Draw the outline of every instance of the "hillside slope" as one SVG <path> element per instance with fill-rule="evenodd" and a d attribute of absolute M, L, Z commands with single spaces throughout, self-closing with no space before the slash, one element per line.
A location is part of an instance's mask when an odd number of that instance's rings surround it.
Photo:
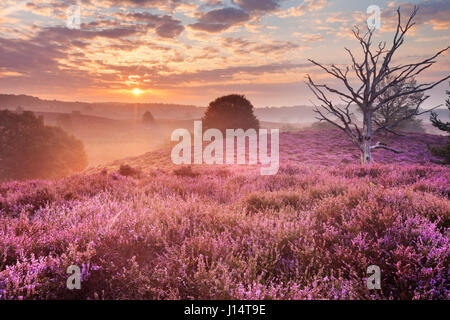
<path fill-rule="evenodd" d="M 284 136 L 282 142 L 282 161 L 278 175 L 260 176 L 259 171 L 251 167 L 216 167 L 196 166 L 191 169 L 175 170 L 166 157 L 168 150 L 124 161 L 80 175 L 52 182 L 44 181 L 13 182 L 0 184 L 0 299 L 268 299 L 449 299 L 448 280 L 450 189 L 450 170 L 446 167 L 425 162 L 431 156 L 418 150 L 424 144 L 437 141 L 442 138 L 429 136 L 413 136 L 399 140 L 408 152 L 400 157 L 378 154 L 378 161 L 389 163 L 362 166 L 337 160 L 347 151 L 345 142 L 338 143 L 338 135 L 326 135 L 315 132 L 301 132 Z M 66 268 L 77 264 L 82 270 L 81 290 L 66 290 Z M 378 265 L 382 271 L 381 290 L 369 290 L 366 285 L 368 265 Z M 116 172 L 118 166 L 125 163 L 142 166 L 142 173 L 126 177 Z"/>
<path fill-rule="evenodd" d="M 336 130 L 303 130 L 294 132 L 285 132 L 280 134 L 279 142 L 280 146 L 280 165 L 286 165 L 299 164 L 329 166 L 352 164 L 358 164 L 360 157 L 359 152 L 343 132 Z M 389 135 L 385 136 L 375 136 L 374 141 L 386 142 L 392 147 L 403 152 L 398 154 L 385 150 L 376 150 L 373 154 L 376 163 L 387 164 L 398 164 L 402 163 L 417 164 L 424 164 L 442 161 L 430 152 L 427 146 L 445 145 L 448 138 L 444 136 L 416 133 L 402 133 L 402 136 Z M 107 165 L 102 165 L 88 169 L 89 173 L 97 172 L 104 169 L 117 170 L 120 166 L 125 164 L 142 169 L 174 169 L 178 167 L 172 163 L 170 155 L 172 147 L 168 146 L 159 150 L 153 151 L 141 156 L 128 158 L 115 161 Z M 246 166 L 236 166 L 244 171 Z"/>

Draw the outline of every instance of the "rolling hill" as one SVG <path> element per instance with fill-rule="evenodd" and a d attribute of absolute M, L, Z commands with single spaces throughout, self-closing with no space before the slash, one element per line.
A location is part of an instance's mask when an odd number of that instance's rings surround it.
<path fill-rule="evenodd" d="M 410 133 L 400 138 L 391 137 L 395 146 L 404 148 L 405 154 L 393 155 L 382 151 L 375 154 L 376 164 L 365 166 L 357 164 L 357 155 L 337 132 L 304 131 L 283 134 L 281 138 L 281 166 L 276 176 L 261 176 L 255 166 L 206 166 L 178 167 L 171 164 L 167 149 L 91 169 L 82 174 L 55 181 L 8 182 L 0 185 L 0 299 L 349 299 L 447 299 L 449 240 L 448 232 L 450 207 L 450 172 L 448 167 L 430 163 L 433 158 L 426 149 L 426 145 L 444 143 L 444 137 Z M 368 265 L 378 265 L 382 271 L 382 290 L 370 291 L 365 284 Z M 71 265 L 81 266 L 82 274 L 81 290 L 66 290 L 67 268 Z M 134 170 L 120 170 L 125 163 Z"/>

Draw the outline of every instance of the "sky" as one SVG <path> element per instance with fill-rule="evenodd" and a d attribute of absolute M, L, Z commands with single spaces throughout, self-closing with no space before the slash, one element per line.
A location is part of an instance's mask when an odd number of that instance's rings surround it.
<path fill-rule="evenodd" d="M 450 0 L 411 1 L 341 0 L 86 0 L 79 1 L 49 0 L 22 1 L 18 0 L 0 0 L 0 93 L 33 95 L 42 98 L 69 101 L 104 102 L 154 102 L 188 104 L 204 106 L 219 96 L 234 93 L 245 94 L 256 107 L 302 105 L 312 105 L 313 97 L 305 82 L 306 73 L 314 79 L 341 88 L 336 81 L 309 62 L 310 58 L 325 64 L 347 65 L 351 61 L 344 48 L 350 48 L 358 57 L 359 45 L 350 31 L 356 26 L 363 27 L 367 24 L 367 7 L 377 4 L 381 11 L 381 29 L 375 31 L 375 41 L 392 41 L 397 6 L 407 16 L 416 3 L 420 7 L 415 26 L 409 33 L 404 45 L 393 60 L 394 64 L 419 61 L 450 45 Z M 434 81 L 450 75 L 450 55 L 447 53 L 437 59 L 437 63 L 418 77 L 418 83 Z M 447 81 L 429 92 L 429 106 L 444 103 Z"/>

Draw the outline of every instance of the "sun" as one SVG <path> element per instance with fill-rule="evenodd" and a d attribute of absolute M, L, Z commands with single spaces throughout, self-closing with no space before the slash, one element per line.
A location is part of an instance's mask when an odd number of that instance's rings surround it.
<path fill-rule="evenodd" d="M 138 88 L 136 88 L 133 90 L 133 94 L 136 96 L 139 96 L 142 92 L 143 91 Z"/>

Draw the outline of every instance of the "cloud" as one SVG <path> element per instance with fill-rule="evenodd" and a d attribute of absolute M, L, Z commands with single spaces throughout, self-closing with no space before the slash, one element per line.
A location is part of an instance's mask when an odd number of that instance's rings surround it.
<path fill-rule="evenodd" d="M 268 64 L 256 66 L 240 66 L 223 68 L 208 70 L 200 70 L 192 72 L 186 72 L 169 75 L 163 77 L 152 75 L 153 79 L 152 79 L 155 84 L 162 85 L 176 86 L 181 84 L 196 83 L 203 83 L 203 85 L 209 82 L 223 82 L 234 79 L 235 76 L 244 74 L 256 76 L 276 72 L 280 72 L 297 68 L 305 67 L 309 67 L 309 64 L 297 64 L 282 63 L 278 64 Z"/>
<path fill-rule="evenodd" d="M 448 17 L 450 16 L 450 2 L 446 0 L 432 0 L 418 4 L 419 10 L 415 18 L 415 23 L 418 25 L 430 25 L 435 30 L 446 30 L 450 28 L 450 21 Z M 388 32 L 395 30 L 397 23 L 397 14 L 396 9 L 400 6 L 402 17 L 402 21 L 404 24 L 408 16 L 412 11 L 414 5 L 408 2 L 398 4 L 397 6 L 391 6 L 382 11 L 382 31 Z"/>
<path fill-rule="evenodd" d="M 329 5 L 330 1 L 320 0 L 298 1 L 294 8 L 285 9 L 293 6 L 289 0 L 150 0 L 82 0 L 82 21 L 81 30 L 71 30 L 65 27 L 67 5 L 73 0 L 32 0 L 20 13 L 7 15 L 8 23 L 0 23 L 0 87 L 5 91 L 43 94 L 67 94 L 67 99 L 74 97 L 76 90 L 95 92 L 101 100 L 129 87 L 130 74 L 139 87 L 167 90 L 168 95 L 175 95 L 182 88 L 187 94 L 208 92 L 204 88 L 220 91 L 227 86 L 239 89 L 251 86 L 255 90 L 269 91 L 269 83 L 297 81 L 306 68 L 295 66 L 309 56 L 339 62 L 339 53 L 346 44 L 355 44 L 354 40 L 348 41 L 349 31 L 353 24 L 364 24 L 368 16 L 363 7 L 360 12 L 346 6 L 338 6 L 341 11 L 335 10 L 317 11 Z M 425 53 L 448 40 L 442 30 L 449 30 L 450 1 L 422 0 L 417 18 L 419 27 L 414 29 L 420 37 L 420 42 L 413 39 L 414 48 Z M 383 32 L 395 22 L 397 1 L 394 7 L 385 5 L 382 17 Z M 314 15 L 309 19 L 291 20 L 283 17 L 306 14 Z M 411 3 L 401 3 L 404 19 L 412 7 Z M 277 19 L 264 20 L 259 18 L 276 13 Z M 447 59 L 439 67 L 441 73 L 446 73 Z M 184 33 L 185 28 L 199 32 L 187 32 L 185 37 L 176 38 Z M 0 11 L 6 6 L 2 2 Z"/>
<path fill-rule="evenodd" d="M 223 47 L 227 47 L 233 49 L 233 53 L 246 56 L 253 54 L 258 54 L 271 56 L 272 55 L 278 55 L 286 53 L 292 50 L 300 48 L 299 44 L 289 41 L 275 41 L 266 43 L 262 43 L 236 38 L 232 38 L 228 37 L 223 40 L 222 45 Z"/>
<path fill-rule="evenodd" d="M 173 38 L 179 35 L 183 32 L 184 28 L 185 27 L 181 25 L 181 22 L 176 22 L 172 23 L 166 23 L 162 24 L 156 28 L 156 34 L 160 36 L 166 38 Z"/>
<path fill-rule="evenodd" d="M 280 7 L 280 0 L 233 0 L 233 4 L 234 3 L 244 10 L 248 12 L 270 12 L 278 10 Z"/>
<path fill-rule="evenodd" d="M 297 7 L 294 7 L 290 8 L 286 11 L 280 12 L 279 16 L 282 17 L 290 17 L 294 16 L 295 17 L 301 16 L 308 12 L 317 11 L 318 11 L 325 7 L 327 3 L 327 0 L 306 0 Z"/>
<path fill-rule="evenodd" d="M 440 1 L 429 1 L 419 5 L 419 10 L 416 21 L 420 24 L 425 24 L 432 25 L 433 29 L 438 30 L 446 29 L 450 28 L 450 18 L 449 20 L 450 12 L 450 2 L 446 0 Z M 402 9 L 403 8 L 411 10 L 412 5 L 408 4 L 401 5 Z"/>
<path fill-rule="evenodd" d="M 243 10 L 231 7 L 227 7 L 225 8 L 217 9 L 201 14 L 201 15 L 197 23 L 189 25 L 192 29 L 197 30 L 213 33 L 221 32 L 228 29 L 233 26 L 250 20 L 250 15 Z"/>
<path fill-rule="evenodd" d="M 76 83 L 80 76 L 86 81 L 86 79 L 91 79 L 88 72 L 81 71 L 80 59 L 90 52 L 87 48 L 90 42 L 95 39 L 99 45 L 101 39 L 105 39 L 116 42 L 122 41 L 121 37 L 126 37 L 134 35 L 143 34 L 144 32 L 135 27 L 125 27 L 100 30 L 74 30 L 63 27 L 50 27 L 41 29 L 32 39 L 16 39 L 0 38 L 0 56 L 1 66 L 4 70 L 19 72 L 24 75 L 22 79 L 25 83 L 32 81 L 34 85 L 41 84 L 47 82 L 59 85 L 63 84 L 63 79 Z M 73 61 L 78 61 L 73 68 L 69 66 Z M 77 49 L 82 49 L 82 52 L 77 52 Z"/>
<path fill-rule="evenodd" d="M 197 14 L 199 18 L 198 22 L 190 25 L 191 29 L 214 33 L 218 33 L 226 30 L 233 26 L 241 24 L 262 16 L 268 13 L 276 11 L 280 9 L 280 2 L 284 0 L 232 0 L 231 2 L 234 6 L 225 7 L 220 9 L 216 9 L 205 13 L 199 11 Z M 217 5 L 221 2 L 213 1 L 214 5 Z"/>
<path fill-rule="evenodd" d="M 1 67 L 6 69 L 18 71 L 24 74 L 28 74 L 31 70 L 36 70 L 55 69 L 58 64 L 56 59 L 65 57 L 64 53 L 60 51 L 56 45 L 35 43 L 28 41 L 17 39 L 10 39 L 0 38 L 0 55 Z"/>
<path fill-rule="evenodd" d="M 183 4 L 190 3 L 186 0 L 101 0 L 98 2 L 103 2 L 110 5 L 117 6 L 128 7 L 151 8 L 156 8 L 161 9 L 172 10 Z M 96 3 L 96 1 L 93 2 Z"/>
<path fill-rule="evenodd" d="M 42 43 L 42 41 L 50 42 L 49 41 L 57 42 L 61 44 L 69 43 L 76 40 L 89 40 L 97 38 L 101 38 L 118 39 L 122 38 L 142 34 L 146 32 L 140 28 L 136 26 L 127 26 L 125 27 L 107 28 L 99 30 L 93 30 L 83 29 L 79 30 L 75 29 L 70 29 L 63 27 L 50 27 L 42 29 L 35 38 L 32 42 L 38 43 Z"/>
<path fill-rule="evenodd" d="M 261 44 L 254 47 L 251 51 L 256 53 L 263 54 L 271 55 L 282 54 L 295 49 L 299 48 L 299 45 L 290 41 L 275 41 L 275 42 L 267 44 Z"/>
<path fill-rule="evenodd" d="M 301 34 L 302 40 L 305 42 L 314 42 L 323 41 L 324 39 L 324 37 L 320 34 Z"/>
<path fill-rule="evenodd" d="M 154 29 L 157 35 L 164 38 L 174 38 L 180 35 L 184 31 L 184 27 L 181 21 L 173 18 L 172 16 L 166 15 L 163 16 L 152 14 L 145 12 L 139 12 L 125 15 L 128 21 L 135 21 L 146 22 L 148 27 Z"/>

